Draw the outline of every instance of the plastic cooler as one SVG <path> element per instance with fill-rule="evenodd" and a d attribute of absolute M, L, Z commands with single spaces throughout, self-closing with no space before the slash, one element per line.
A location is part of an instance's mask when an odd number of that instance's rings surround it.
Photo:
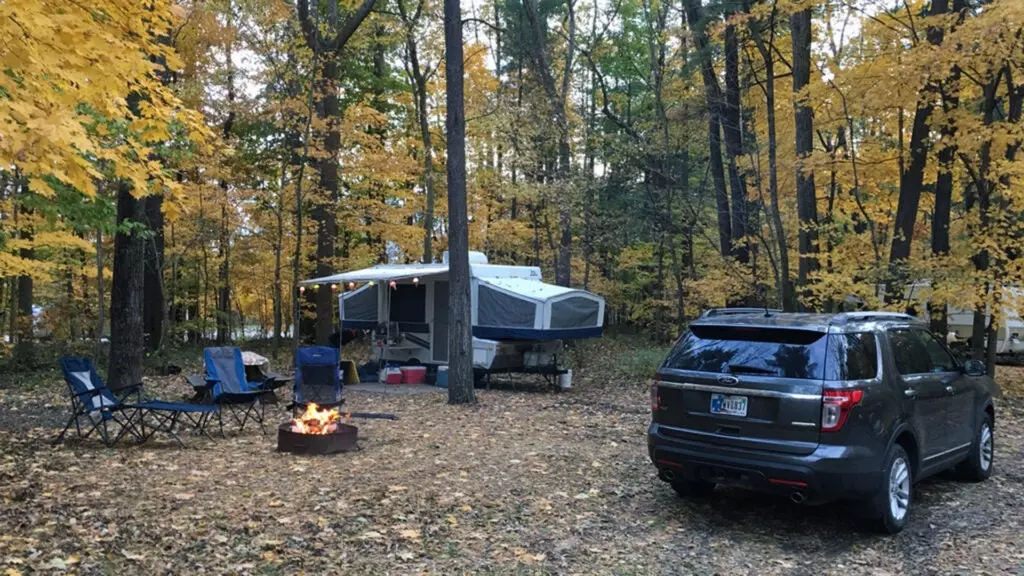
<path fill-rule="evenodd" d="M 426 374 L 427 370 L 425 366 L 409 366 L 401 368 L 402 378 L 402 384 L 424 384 L 426 379 Z"/>
<path fill-rule="evenodd" d="M 403 376 L 401 369 L 394 367 L 389 367 L 384 369 L 383 374 L 383 382 L 386 384 L 402 384 Z"/>
<path fill-rule="evenodd" d="M 448 388 L 448 366 L 440 366 L 437 371 L 435 385 L 442 388 Z"/>

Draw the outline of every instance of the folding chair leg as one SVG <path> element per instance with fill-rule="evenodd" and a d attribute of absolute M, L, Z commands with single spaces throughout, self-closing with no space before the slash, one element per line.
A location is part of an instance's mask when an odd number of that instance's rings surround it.
<path fill-rule="evenodd" d="M 174 431 L 174 426 L 178 423 L 181 413 L 179 412 L 173 412 L 169 417 L 169 423 L 167 427 L 166 432 L 175 440 L 176 440 L 181 447 L 186 448 L 188 447 Z"/>
<path fill-rule="evenodd" d="M 78 416 L 74 414 L 68 421 L 63 429 L 58 436 L 51 442 L 51 446 L 55 446 L 62 443 L 67 432 L 70 428 L 73 422 L 77 427 L 77 422 Z"/>
<path fill-rule="evenodd" d="M 206 428 L 212 415 L 210 412 L 206 412 L 200 414 L 197 420 L 193 421 L 190 415 L 189 420 L 193 422 L 193 427 L 197 433 L 211 440 L 213 440 Z"/>
<path fill-rule="evenodd" d="M 107 420 L 101 414 L 101 420 L 97 431 L 100 435 L 102 441 L 105 446 L 110 447 L 111 445 L 109 438 Z"/>

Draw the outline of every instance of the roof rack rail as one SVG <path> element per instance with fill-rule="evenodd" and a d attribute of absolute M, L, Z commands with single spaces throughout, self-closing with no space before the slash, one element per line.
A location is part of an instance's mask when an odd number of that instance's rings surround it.
<path fill-rule="evenodd" d="M 833 318 L 833 323 L 840 324 L 852 321 L 875 321 L 892 320 L 915 321 L 920 321 L 920 319 L 910 314 L 898 312 L 878 311 L 857 311 L 855 312 L 846 312 L 838 314 Z"/>
<path fill-rule="evenodd" d="M 783 311 L 779 309 L 760 307 L 727 307 L 723 308 L 713 308 L 705 310 L 701 315 L 701 317 L 723 316 L 747 314 L 765 314 L 780 313 Z"/>

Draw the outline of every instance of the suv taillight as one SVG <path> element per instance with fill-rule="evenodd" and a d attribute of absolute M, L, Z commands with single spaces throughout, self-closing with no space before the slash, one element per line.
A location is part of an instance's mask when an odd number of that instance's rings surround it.
<path fill-rule="evenodd" d="M 821 428 L 821 432 L 832 432 L 839 431 L 845 424 L 852 408 L 861 402 L 863 395 L 863 390 L 857 389 L 847 389 L 845 390 L 824 390 L 823 397 Z"/>
<path fill-rule="evenodd" d="M 652 416 L 656 415 L 660 409 L 660 401 L 658 385 L 661 378 L 660 374 L 655 376 L 651 382 L 650 389 L 650 396 Z"/>

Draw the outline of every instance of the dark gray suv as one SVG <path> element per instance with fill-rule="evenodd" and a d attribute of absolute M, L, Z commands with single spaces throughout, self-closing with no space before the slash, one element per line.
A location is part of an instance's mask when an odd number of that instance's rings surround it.
<path fill-rule="evenodd" d="M 993 465 L 996 384 L 985 374 L 984 365 L 976 361 L 959 362 L 925 324 L 910 315 L 880 312 L 861 312 L 832 315 L 784 313 L 763 310 L 740 313 L 709 313 L 692 323 L 661 366 L 651 387 L 652 421 L 648 433 L 649 454 L 661 477 L 683 496 L 707 495 L 718 483 L 787 495 L 795 502 L 819 503 L 837 500 L 860 500 L 880 529 L 893 534 L 904 527 L 911 507 L 913 483 L 955 466 L 967 480 L 980 481 L 991 476 Z"/>

